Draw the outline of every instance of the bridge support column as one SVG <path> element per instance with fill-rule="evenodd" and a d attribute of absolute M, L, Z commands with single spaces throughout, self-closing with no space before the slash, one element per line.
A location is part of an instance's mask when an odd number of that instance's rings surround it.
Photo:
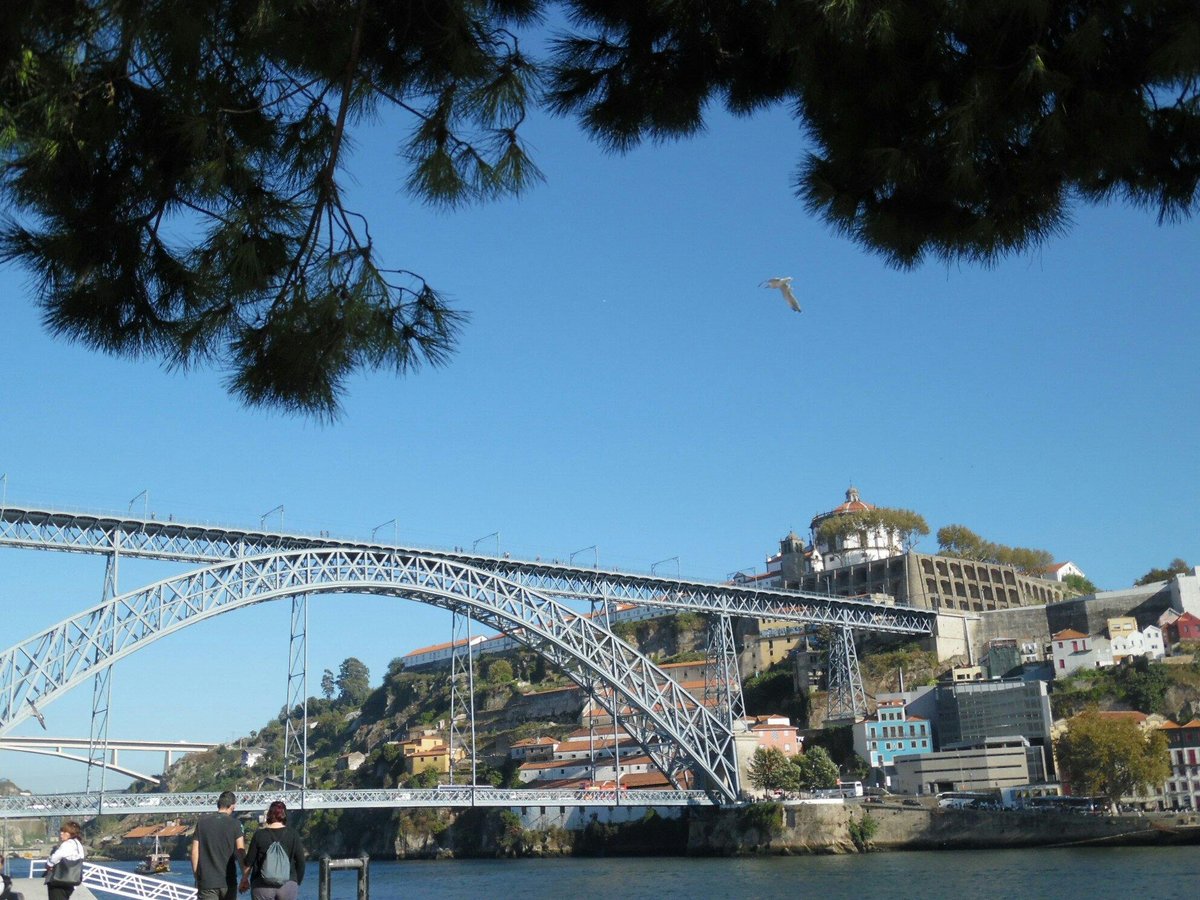
<path fill-rule="evenodd" d="M 88 762 L 85 789 L 90 794 L 94 788 L 99 797 L 97 813 L 102 811 L 106 770 L 105 759 L 107 754 L 109 710 L 111 704 L 112 666 L 100 666 L 93 680 L 92 712 L 89 733 Z M 106 604 L 119 594 L 119 532 L 114 529 L 111 536 L 111 553 L 107 555 L 101 601 Z M 114 652 L 115 628 L 115 611 L 109 610 L 103 614 L 101 632 L 96 643 L 97 663 Z"/>
<path fill-rule="evenodd" d="M 456 752 L 470 752 L 470 785 L 476 785 L 476 747 L 473 670 L 473 647 L 470 616 L 456 609 L 452 613 L 451 671 L 451 696 L 449 714 L 449 784 L 455 784 Z M 464 720 L 463 725 L 458 724 L 460 716 Z"/>
<path fill-rule="evenodd" d="M 745 730 L 745 710 L 737 652 L 732 625 L 732 619 L 729 615 L 719 614 L 710 617 L 708 633 L 704 694 L 704 702 L 728 727 L 731 735 Z M 740 774 L 736 749 L 731 747 L 729 753 L 733 761 L 734 785 L 735 794 L 740 792 Z"/>
<path fill-rule="evenodd" d="M 307 785 L 307 736 L 308 732 L 307 709 L 307 594 L 298 594 L 292 598 L 290 623 L 289 664 L 285 713 L 284 746 L 282 777 L 284 789 L 298 787 L 301 792 L 301 807 Z M 301 711 L 297 725 L 296 712 L 297 706 Z"/>
<path fill-rule="evenodd" d="M 826 726 L 850 724 L 865 715 L 867 707 L 855 646 L 853 631 L 847 627 L 838 627 L 831 630 L 828 652 L 828 692 L 829 704 L 825 722 Z"/>

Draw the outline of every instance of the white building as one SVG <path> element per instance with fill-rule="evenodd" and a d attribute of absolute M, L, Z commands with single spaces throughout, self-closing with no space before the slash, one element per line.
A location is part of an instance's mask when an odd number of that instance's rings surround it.
<path fill-rule="evenodd" d="M 1055 678 L 1068 676 L 1081 669 L 1113 666 L 1113 654 L 1107 638 L 1090 636 L 1071 629 L 1065 629 L 1051 636 L 1051 649 L 1053 668 Z"/>
<path fill-rule="evenodd" d="M 822 523 L 840 516 L 875 509 L 874 505 L 862 501 L 857 488 L 852 485 L 846 491 L 846 501 L 832 510 L 816 515 L 811 522 L 812 553 L 809 559 L 810 571 L 818 572 L 850 565 L 883 559 L 903 554 L 906 550 L 895 537 L 883 529 L 870 530 L 864 535 L 842 535 L 829 542 L 819 537 L 818 533 Z"/>
<path fill-rule="evenodd" d="M 1071 561 L 1054 563 L 1045 570 L 1045 577 L 1061 582 L 1065 581 L 1066 577 L 1073 575 L 1077 576 L 1081 578 L 1086 578 L 1084 572 L 1075 564 Z"/>

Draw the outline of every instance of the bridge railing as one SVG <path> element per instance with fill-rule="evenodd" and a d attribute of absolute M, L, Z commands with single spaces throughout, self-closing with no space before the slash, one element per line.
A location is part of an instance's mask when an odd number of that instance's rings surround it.
<path fill-rule="evenodd" d="M 135 900 L 195 900 L 197 893 L 195 887 L 171 882 L 165 879 L 146 876 L 84 861 L 82 886 L 110 894 Z M 35 879 L 44 877 L 48 861 L 42 859 L 31 859 L 29 863 L 29 878 Z"/>

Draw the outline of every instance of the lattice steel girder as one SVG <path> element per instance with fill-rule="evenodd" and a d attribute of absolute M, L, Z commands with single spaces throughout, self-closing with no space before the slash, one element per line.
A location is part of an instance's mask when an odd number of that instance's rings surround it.
<path fill-rule="evenodd" d="M 644 604 L 663 608 L 846 626 L 880 632 L 920 635 L 932 633 L 936 616 L 932 611 L 852 600 L 820 594 L 744 587 L 453 552 L 348 541 L 304 535 L 232 529 L 211 526 L 18 507 L 0 509 L 0 546 L 94 553 L 110 552 L 114 540 L 119 540 L 122 556 L 197 562 L 211 562 L 284 550 L 333 547 L 351 551 L 378 550 L 439 558 L 497 574 L 546 595 Z"/>
<path fill-rule="evenodd" d="M 616 790 L 561 790 L 452 787 L 443 786 L 436 789 L 285 790 L 236 792 L 238 810 L 247 812 L 264 811 L 274 800 L 283 800 L 291 809 L 450 807 L 485 806 L 497 807 L 548 806 L 611 806 L 617 803 Z M 169 814 L 210 812 L 216 809 L 218 792 L 141 794 L 105 793 L 101 814 Z M 96 814 L 101 799 L 97 793 L 0 796 L 0 819 L 70 816 Z M 621 792 L 621 804 L 637 806 L 710 806 L 711 798 L 703 791 L 638 790 Z"/>
<path fill-rule="evenodd" d="M 555 662 L 583 685 L 591 677 L 611 686 L 642 712 L 655 731 L 681 746 L 704 787 L 729 800 L 736 796 L 736 761 L 731 730 L 658 667 L 602 625 L 523 585 L 454 561 L 396 550 L 326 549 L 280 553 L 225 562 L 167 579 L 81 612 L 0 653 L 0 735 L 31 713 L 30 701 L 43 704 L 153 640 L 210 617 L 244 606 L 301 593 L 373 593 L 405 597 L 452 610 L 468 611 L 477 622 L 510 635 Z M 650 733 L 633 735 L 646 744 Z"/>

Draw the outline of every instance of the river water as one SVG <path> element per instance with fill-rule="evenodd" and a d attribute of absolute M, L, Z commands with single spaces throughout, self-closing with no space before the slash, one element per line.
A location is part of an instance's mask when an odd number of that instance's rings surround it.
<path fill-rule="evenodd" d="M 661 857 L 651 858 L 551 859 L 372 862 L 370 868 L 371 900 L 530 900 L 545 897 L 585 900 L 608 897 L 617 900 L 718 897 L 834 900 L 838 898 L 948 900 L 991 898 L 1075 900 L 1200 898 L 1200 846 L 1185 847 L 915 852 L 726 859 Z M 347 871 L 333 872 L 333 900 L 355 900 L 355 873 Z M 299 900 L 317 900 L 318 865 L 310 861 Z M 176 879 L 184 882 L 187 864 L 175 862 Z"/>

